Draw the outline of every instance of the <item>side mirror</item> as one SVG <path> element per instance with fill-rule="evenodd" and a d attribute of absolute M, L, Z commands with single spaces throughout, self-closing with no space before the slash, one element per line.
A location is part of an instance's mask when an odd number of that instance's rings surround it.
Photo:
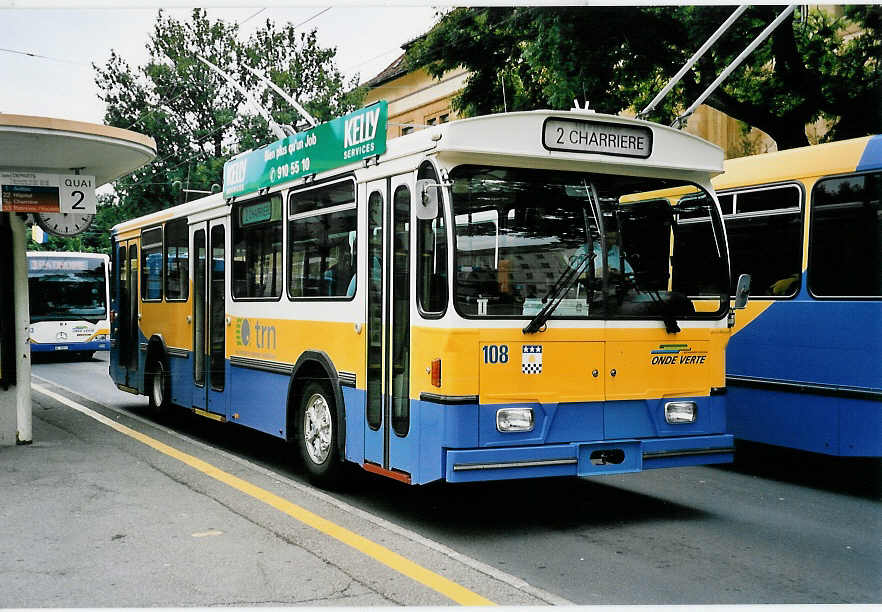
<path fill-rule="evenodd" d="M 733 309 L 742 309 L 746 307 L 750 290 L 751 278 L 750 274 L 741 274 L 738 279 L 735 296 Z"/>
<path fill-rule="evenodd" d="M 419 220 L 430 220 L 435 219 L 438 215 L 441 185 L 430 179 L 421 179 L 416 182 L 416 191 L 417 195 L 416 202 L 416 218 Z"/>

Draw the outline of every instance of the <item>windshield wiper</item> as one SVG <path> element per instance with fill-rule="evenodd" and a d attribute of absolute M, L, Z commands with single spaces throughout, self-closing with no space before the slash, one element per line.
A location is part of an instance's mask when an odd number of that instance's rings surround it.
<path fill-rule="evenodd" d="M 569 289 L 573 282 L 581 273 L 586 263 L 594 259 L 595 255 L 593 251 L 572 256 L 568 261 L 567 267 L 542 300 L 545 305 L 522 330 L 525 334 L 536 333 L 544 326 L 548 319 L 561 302 L 565 293 Z"/>

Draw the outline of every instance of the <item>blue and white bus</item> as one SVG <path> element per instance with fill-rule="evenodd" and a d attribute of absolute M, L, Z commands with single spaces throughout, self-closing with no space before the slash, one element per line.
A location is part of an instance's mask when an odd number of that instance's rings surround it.
<path fill-rule="evenodd" d="M 106 351 L 110 349 L 109 298 L 109 259 L 107 255 L 92 253 L 32 251 L 27 253 L 30 313 L 29 342 L 32 353 L 61 352 L 73 353 L 84 359 L 91 358 L 96 351 Z"/>

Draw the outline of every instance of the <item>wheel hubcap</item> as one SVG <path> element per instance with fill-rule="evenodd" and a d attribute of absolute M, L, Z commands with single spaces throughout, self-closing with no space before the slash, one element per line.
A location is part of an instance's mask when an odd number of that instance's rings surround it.
<path fill-rule="evenodd" d="M 157 406 L 161 406 L 163 402 L 163 369 L 161 365 L 157 364 L 157 368 L 153 378 L 152 391 L 154 402 Z"/>
<path fill-rule="evenodd" d="M 314 394 L 308 400 L 304 414 L 303 433 L 306 448 L 311 460 L 317 464 L 323 463 L 330 453 L 332 432 L 331 412 L 328 403 L 322 395 Z"/>

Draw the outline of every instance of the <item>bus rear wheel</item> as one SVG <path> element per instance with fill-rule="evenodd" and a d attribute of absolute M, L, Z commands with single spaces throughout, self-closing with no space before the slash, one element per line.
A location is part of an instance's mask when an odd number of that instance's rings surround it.
<path fill-rule="evenodd" d="M 338 484 L 342 469 L 342 465 L 338 450 L 338 435 L 336 423 L 336 408 L 332 396 L 325 386 L 311 381 L 304 387 L 298 414 L 298 444 L 302 461 L 307 470 L 309 479 L 316 484 L 326 487 Z"/>
<path fill-rule="evenodd" d="M 151 368 L 147 369 L 150 383 L 148 396 L 150 408 L 154 415 L 158 417 L 163 417 L 168 414 L 170 407 L 170 378 L 162 359 L 154 361 Z"/>

